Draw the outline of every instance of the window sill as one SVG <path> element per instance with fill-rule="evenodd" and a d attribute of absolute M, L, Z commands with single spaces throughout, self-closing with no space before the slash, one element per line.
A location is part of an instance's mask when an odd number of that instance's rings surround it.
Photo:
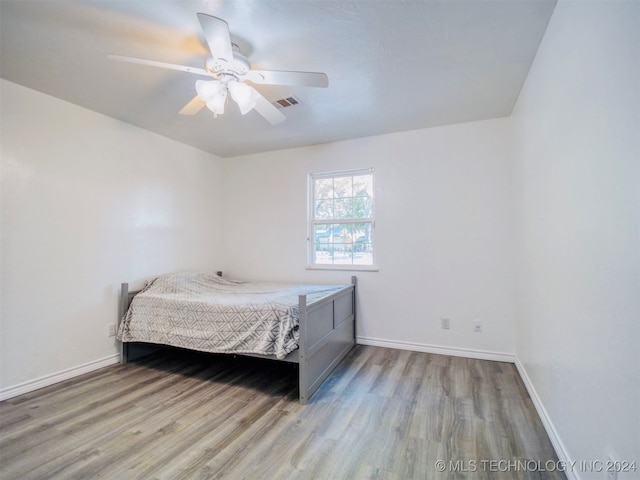
<path fill-rule="evenodd" d="M 355 265 L 307 265 L 306 268 L 308 270 L 321 270 L 344 271 L 356 271 L 373 272 L 377 272 L 380 270 L 374 265 L 365 265 L 361 266 Z"/>

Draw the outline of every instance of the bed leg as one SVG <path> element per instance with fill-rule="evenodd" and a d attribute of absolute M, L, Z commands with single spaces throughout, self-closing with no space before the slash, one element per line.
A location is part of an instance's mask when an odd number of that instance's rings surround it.
<path fill-rule="evenodd" d="M 119 316 L 118 320 L 116 324 L 116 329 L 119 330 L 122 321 L 127 311 L 128 307 L 129 290 L 128 283 L 121 283 L 121 287 L 119 309 Z M 127 363 L 128 361 L 129 352 L 128 345 L 124 342 L 120 342 L 120 363 Z"/>
<path fill-rule="evenodd" d="M 351 276 L 351 282 L 353 286 L 352 299 L 352 309 L 354 318 L 353 325 L 353 343 L 355 346 L 357 335 L 357 312 L 356 303 L 357 299 L 356 294 L 358 280 L 356 276 Z"/>

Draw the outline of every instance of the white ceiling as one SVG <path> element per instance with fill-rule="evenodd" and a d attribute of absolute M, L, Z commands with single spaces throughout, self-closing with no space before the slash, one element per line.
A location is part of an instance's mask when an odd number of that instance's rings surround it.
<path fill-rule="evenodd" d="M 338 1 L 320 0 L 237 0 L 233 1 L 87 0 L 0 0 L 0 74 L 3 78 L 223 157 L 510 115 L 555 5 L 555 0 Z M 271 101 L 294 94 L 302 104 L 282 110 L 288 120 L 274 127 L 253 111 L 242 117 L 232 102 L 218 119 L 206 108 L 192 118 L 177 113 L 195 94 L 195 74 L 107 60 L 109 53 L 198 67 L 202 67 L 208 51 L 195 13 L 213 14 L 228 21 L 233 42 L 238 44 L 254 68 L 325 72 L 329 78 L 329 88 L 289 87 L 256 87 Z"/>

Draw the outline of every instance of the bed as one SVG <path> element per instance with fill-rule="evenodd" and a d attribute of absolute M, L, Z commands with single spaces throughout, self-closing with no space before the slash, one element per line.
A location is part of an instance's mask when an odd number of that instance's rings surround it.
<path fill-rule="evenodd" d="M 116 339 L 121 342 L 121 362 L 126 363 L 138 357 L 152 353 L 157 346 L 169 346 L 213 353 L 224 353 L 265 358 L 298 364 L 299 399 L 302 404 L 306 403 L 327 377 L 355 344 L 355 323 L 356 315 L 355 298 L 357 278 L 351 277 L 351 285 L 299 285 L 264 282 L 241 282 L 223 277 L 221 273 L 186 272 L 177 274 L 162 275 L 148 281 L 140 291 L 130 291 L 128 282 L 121 285 L 121 305 Z"/>

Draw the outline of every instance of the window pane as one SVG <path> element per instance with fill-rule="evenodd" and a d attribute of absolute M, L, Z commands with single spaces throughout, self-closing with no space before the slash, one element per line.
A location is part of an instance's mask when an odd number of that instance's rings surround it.
<path fill-rule="evenodd" d="M 334 219 L 344 219 L 353 218 L 353 198 L 339 198 L 334 201 Z"/>
<path fill-rule="evenodd" d="M 338 177 L 334 179 L 334 196 L 337 198 L 352 197 L 352 177 Z"/>
<path fill-rule="evenodd" d="M 354 224 L 348 223 L 349 224 L 344 224 L 344 234 L 342 239 L 343 243 L 347 244 L 352 245 L 354 240 Z"/>
<path fill-rule="evenodd" d="M 353 264 L 352 257 L 352 245 L 348 244 L 340 243 L 336 243 L 333 247 L 333 256 L 334 264 L 343 264 L 341 265 L 349 264 Z"/>
<path fill-rule="evenodd" d="M 362 244 L 363 249 L 356 252 L 354 252 L 354 258 L 353 265 L 373 265 L 372 244 Z"/>
<path fill-rule="evenodd" d="M 314 253 L 314 263 L 322 265 L 329 265 L 333 264 L 333 260 L 331 251 L 323 250 L 316 250 Z"/>
<path fill-rule="evenodd" d="M 331 242 L 330 235 L 331 237 L 331 230 L 329 225 L 314 225 L 314 243 L 316 247 L 316 250 L 322 250 L 323 244 L 326 248 Z"/>
<path fill-rule="evenodd" d="M 352 235 L 353 239 L 353 243 L 358 244 L 362 244 L 371 243 L 370 239 L 371 237 L 370 233 L 371 227 L 370 222 L 365 224 L 353 224 L 352 229 L 353 227 Z"/>
<path fill-rule="evenodd" d="M 354 197 L 353 200 L 353 216 L 350 218 L 370 218 L 373 216 L 372 205 L 372 199 L 368 197 Z"/>
<path fill-rule="evenodd" d="M 332 200 L 317 200 L 315 206 L 315 210 L 314 214 L 316 219 L 325 220 L 334 218 L 334 205 Z"/>
<path fill-rule="evenodd" d="M 333 178 L 326 178 L 324 179 L 316 179 L 314 183 L 315 183 L 315 199 L 325 199 L 334 197 L 333 188 Z"/>
<path fill-rule="evenodd" d="M 373 197 L 373 179 L 372 175 L 360 175 L 353 177 L 353 196 L 364 196 Z"/>

